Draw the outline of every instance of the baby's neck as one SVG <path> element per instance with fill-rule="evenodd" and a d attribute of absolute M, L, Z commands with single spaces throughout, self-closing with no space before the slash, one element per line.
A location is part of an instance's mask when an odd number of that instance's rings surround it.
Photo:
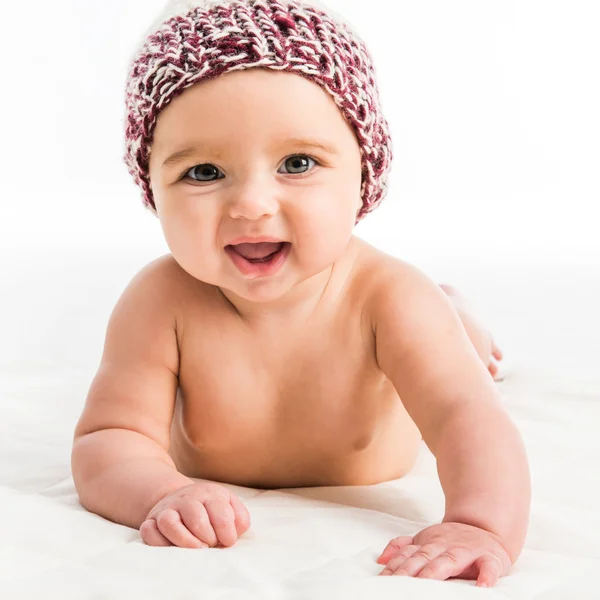
<path fill-rule="evenodd" d="M 253 302 L 240 297 L 228 290 L 219 288 L 226 302 L 239 316 L 241 320 L 253 329 L 278 329 L 306 323 L 316 311 L 320 311 L 323 304 L 329 297 L 329 292 L 334 266 L 332 265 L 320 273 L 298 284 L 282 297 L 269 302 Z"/>

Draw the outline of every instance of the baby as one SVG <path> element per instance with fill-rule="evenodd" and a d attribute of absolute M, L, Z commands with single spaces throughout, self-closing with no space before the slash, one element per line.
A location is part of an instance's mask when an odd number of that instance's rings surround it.
<path fill-rule="evenodd" d="M 347 22 L 320 4 L 287 0 L 171 1 L 134 56 L 127 84 L 126 163 L 143 193 L 144 205 L 159 218 L 170 252 L 142 268 L 125 289 L 109 319 L 102 359 L 74 434 L 72 466 L 75 485 L 83 507 L 112 521 L 136 528 L 149 546 L 229 547 L 250 528 L 250 514 L 237 496 L 218 482 L 258 488 L 374 484 L 403 477 L 413 466 L 422 438 L 435 457 L 446 502 L 444 520 L 410 536 L 392 539 L 376 562 L 386 566 L 381 574 L 440 579 L 459 576 L 489 587 L 508 572 L 522 551 L 529 516 L 530 482 L 524 444 L 504 409 L 493 377 L 502 354 L 453 288 L 437 285 L 413 265 L 385 254 L 352 234 L 355 224 L 382 201 L 392 155 L 387 122 L 382 115 L 372 62 L 366 47 Z"/>

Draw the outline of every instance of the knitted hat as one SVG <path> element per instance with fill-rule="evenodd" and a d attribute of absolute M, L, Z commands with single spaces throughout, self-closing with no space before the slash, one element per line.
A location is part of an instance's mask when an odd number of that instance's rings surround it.
<path fill-rule="evenodd" d="M 361 190 L 362 204 L 356 223 L 379 204 L 387 192 L 386 182 L 392 159 L 392 150 L 388 124 L 381 110 L 373 63 L 365 44 L 342 17 L 316 0 L 170 0 L 159 17 L 146 32 L 133 55 L 126 83 L 126 152 L 124 158 L 129 172 L 142 190 L 144 205 L 156 215 L 156 209 L 150 185 L 149 159 L 154 129 L 160 110 L 192 84 L 232 71 L 259 67 L 298 74 L 316 83 L 331 95 L 344 117 L 353 127 L 359 144 L 361 159 Z"/>

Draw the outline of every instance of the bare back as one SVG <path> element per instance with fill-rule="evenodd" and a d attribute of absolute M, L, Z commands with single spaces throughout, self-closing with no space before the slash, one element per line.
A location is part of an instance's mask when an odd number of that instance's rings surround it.
<path fill-rule="evenodd" d="M 263 335 L 247 328 L 220 289 L 189 276 L 170 255 L 164 257 L 164 269 L 180 271 L 178 294 L 177 334 L 179 351 L 178 385 L 169 452 L 179 471 L 188 476 L 259 488 L 299 487 L 325 485 L 367 485 L 401 477 L 413 466 L 421 435 L 406 412 L 394 388 L 376 363 L 374 336 L 368 306 L 370 291 L 378 278 L 385 275 L 386 261 L 394 260 L 355 237 L 355 251 L 339 267 L 329 295 L 301 326 L 283 325 L 273 334 Z"/>

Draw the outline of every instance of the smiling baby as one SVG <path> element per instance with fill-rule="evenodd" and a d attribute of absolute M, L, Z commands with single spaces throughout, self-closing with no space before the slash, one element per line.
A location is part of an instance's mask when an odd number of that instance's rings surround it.
<path fill-rule="evenodd" d="M 229 547 L 251 527 L 251 515 L 238 497 L 220 482 L 264 489 L 309 486 L 368 485 L 400 478 L 413 467 L 422 439 L 434 455 L 446 501 L 444 519 L 410 536 L 393 538 L 377 561 L 386 567 L 381 574 L 441 579 L 459 576 L 489 587 L 508 572 L 522 551 L 529 517 L 530 479 L 524 444 L 501 404 L 489 355 L 502 358 L 499 350 L 450 287 L 438 286 L 417 268 L 353 236 L 353 227 L 383 200 L 392 157 L 389 129 L 381 110 L 372 61 L 367 48 L 347 22 L 320 3 L 291 0 L 187 1 L 172 1 L 144 37 L 132 60 L 126 90 L 126 165 L 142 192 L 144 206 L 158 218 L 170 252 L 142 268 L 125 289 L 109 318 L 103 355 L 74 434 L 71 469 L 82 506 L 112 521 L 136 528 L 147 545 L 191 548 Z"/>

